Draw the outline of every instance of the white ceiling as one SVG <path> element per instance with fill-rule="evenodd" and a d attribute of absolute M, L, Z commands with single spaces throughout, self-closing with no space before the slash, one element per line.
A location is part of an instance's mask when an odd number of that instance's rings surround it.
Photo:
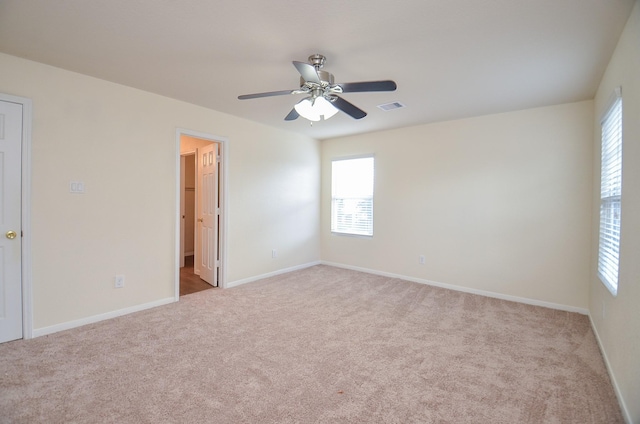
<path fill-rule="evenodd" d="M 0 0 L 0 51 L 181 100 L 320 139 L 480 115 L 592 99 L 635 0 L 224 0 Z M 302 96 L 283 96 L 239 101 L 237 95 L 299 88 L 299 75 L 290 61 L 303 61 L 316 52 L 328 57 L 324 70 L 334 73 L 337 83 L 389 79 L 397 82 L 398 91 L 382 93 L 350 93 L 342 96 L 370 114 L 359 121 L 341 113 L 327 121 L 311 124 L 302 118 L 292 122 L 282 120 Z M 384 112 L 375 105 L 397 101 L 406 104 L 406 108 Z"/>

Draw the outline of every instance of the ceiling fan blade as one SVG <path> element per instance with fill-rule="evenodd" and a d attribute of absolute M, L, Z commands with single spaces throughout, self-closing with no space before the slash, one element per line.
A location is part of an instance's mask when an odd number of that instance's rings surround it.
<path fill-rule="evenodd" d="M 285 121 L 291 121 L 296 120 L 299 116 L 299 115 L 295 108 L 293 108 L 285 118 L 284 117 Z"/>
<path fill-rule="evenodd" d="M 368 114 L 349 102 L 341 98 L 342 97 L 335 96 L 335 99 L 332 100 L 332 104 L 338 109 L 349 115 L 355 119 L 360 119 L 365 117 Z"/>
<path fill-rule="evenodd" d="M 293 64 L 301 75 L 305 81 L 314 83 L 321 84 L 321 81 L 314 66 L 308 63 L 301 62 L 297 61 L 293 61 Z"/>
<path fill-rule="evenodd" d="M 346 93 L 359 92 L 391 91 L 395 91 L 397 87 L 396 83 L 391 80 L 384 80 L 380 81 L 376 81 L 360 82 L 348 83 L 336 84 L 342 88 L 342 92 Z"/>
<path fill-rule="evenodd" d="M 276 96 L 294 94 L 296 90 L 281 90 L 283 91 L 278 91 L 259 93 L 243 95 L 238 96 L 239 101 L 240 100 L 251 99 L 258 98 Z"/>

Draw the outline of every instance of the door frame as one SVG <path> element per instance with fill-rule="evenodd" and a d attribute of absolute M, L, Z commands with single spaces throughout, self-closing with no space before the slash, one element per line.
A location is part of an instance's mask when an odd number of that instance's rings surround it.
<path fill-rule="evenodd" d="M 32 282 L 31 230 L 31 182 L 32 178 L 31 165 L 32 108 L 32 103 L 31 99 L 0 93 L 0 100 L 14 103 L 22 105 L 22 139 L 21 154 L 22 158 L 21 165 L 21 224 L 22 240 L 21 263 L 22 309 L 22 317 L 23 339 L 33 339 Z"/>
<path fill-rule="evenodd" d="M 180 147 L 180 140 L 182 135 L 201 139 L 220 144 L 221 149 L 220 160 L 220 165 L 222 169 L 221 176 L 222 181 L 219 185 L 221 191 L 220 196 L 221 201 L 220 214 L 219 241 L 220 271 L 218 281 L 218 286 L 222 288 L 227 288 L 227 234 L 228 212 L 228 174 L 229 140 L 225 137 L 218 136 L 197 131 L 181 128 L 176 128 L 176 208 L 175 215 L 176 219 L 175 224 L 175 271 L 174 275 L 175 281 L 175 300 L 179 301 L 180 271 L 180 226 L 181 222 L 180 203 L 181 190 L 180 177 L 180 162 L 181 158 Z"/>

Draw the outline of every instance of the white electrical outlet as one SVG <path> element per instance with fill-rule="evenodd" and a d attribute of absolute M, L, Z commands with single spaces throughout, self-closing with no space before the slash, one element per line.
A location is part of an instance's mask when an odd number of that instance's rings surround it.
<path fill-rule="evenodd" d="M 272 258 L 277 258 L 277 249 L 272 249 Z"/>
<path fill-rule="evenodd" d="M 115 288 L 123 288 L 125 285 L 125 276 L 123 275 L 116 275 L 115 278 Z"/>
<path fill-rule="evenodd" d="M 420 255 L 419 258 L 419 263 L 420 265 L 424 265 L 426 260 L 425 261 L 425 257 L 424 255 Z"/>

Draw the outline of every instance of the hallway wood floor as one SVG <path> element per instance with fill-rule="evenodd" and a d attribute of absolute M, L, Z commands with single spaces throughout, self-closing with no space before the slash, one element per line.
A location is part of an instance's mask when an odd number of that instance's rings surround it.
<path fill-rule="evenodd" d="M 183 296 L 200 291 L 215 288 L 203 280 L 196 274 L 194 272 L 194 256 L 187 256 L 185 259 L 185 267 L 180 268 L 180 296 Z"/>

